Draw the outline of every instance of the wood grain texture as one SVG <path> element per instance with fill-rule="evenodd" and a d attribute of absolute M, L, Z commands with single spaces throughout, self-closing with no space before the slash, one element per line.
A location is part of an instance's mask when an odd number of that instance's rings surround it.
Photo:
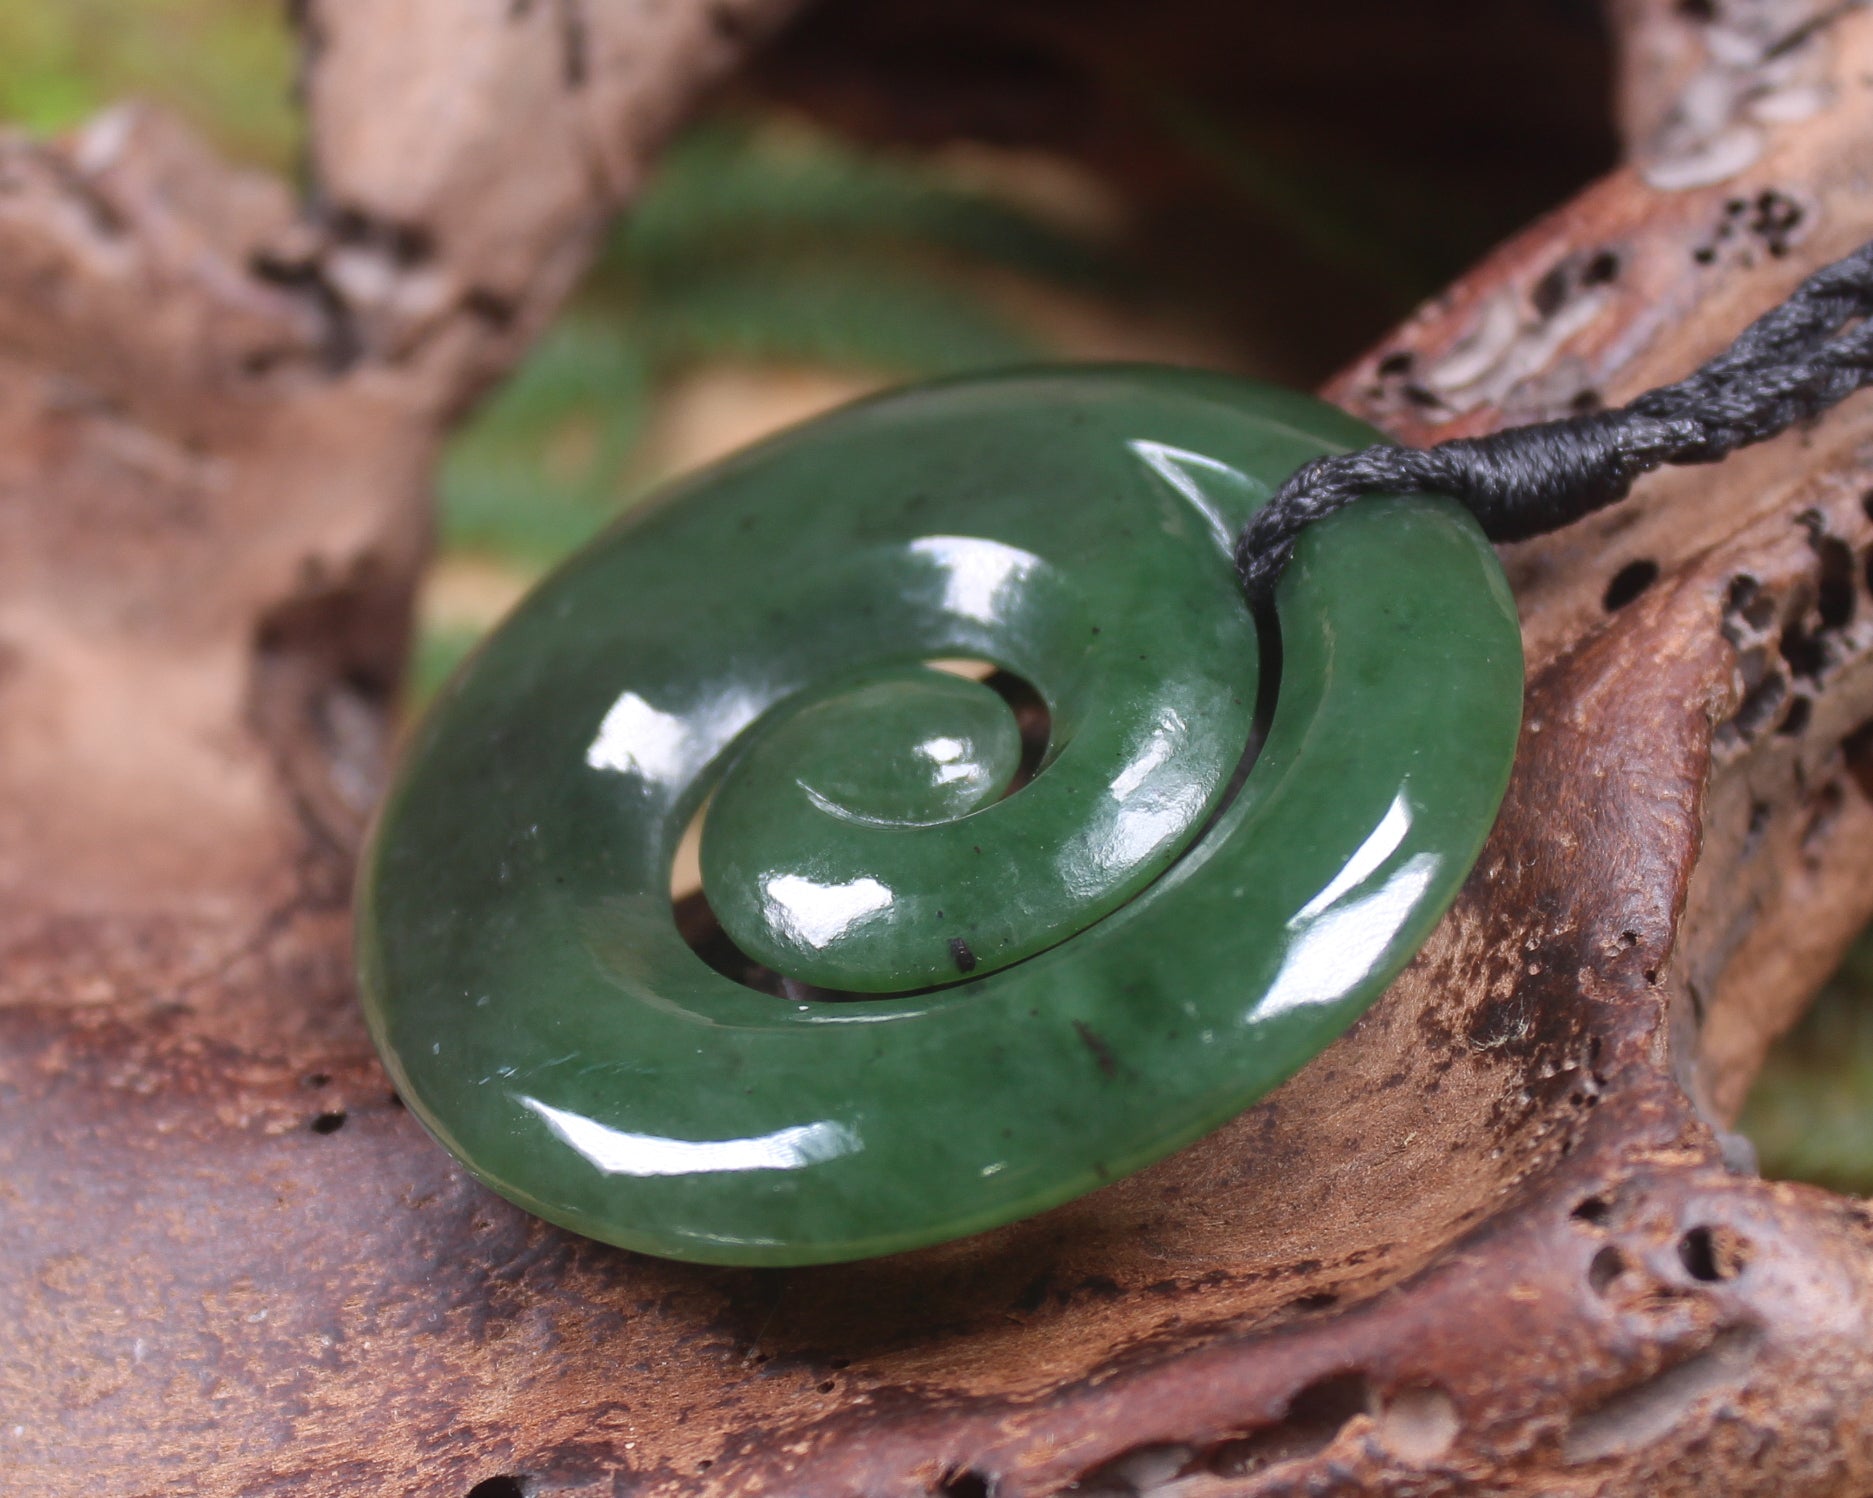
<path fill-rule="evenodd" d="M 1264 1498 L 1277 1494 L 1862 1494 L 1873 1481 L 1873 1217 L 1861 1203 L 1758 1179 L 1724 1127 L 1755 1065 L 1873 910 L 1873 401 L 1712 468 L 1652 477 L 1626 506 L 1509 554 L 1531 656 L 1526 730 L 1505 813 L 1461 901 L 1414 966 L 1343 1044 L 1215 1137 L 1089 1199 L 970 1242 L 860 1266 L 756 1273 L 659 1264 L 536 1223 L 469 1182 L 392 1099 L 356 1018 L 345 947 L 348 863 L 378 779 L 439 432 L 543 321 L 655 145 L 768 9 L 414 2 L 311 5 L 305 18 L 319 201 L 226 169 L 160 118 L 117 112 L 63 144 L 0 146 L 0 1318 L 0 1485 L 40 1494 L 334 1495 L 535 1493 L 903 1498 Z M 1823 101 L 1802 120 L 1767 120 L 1750 161 L 1706 182 L 1650 173 L 1644 154 L 1504 247 L 1329 387 L 1332 397 L 1418 441 L 1623 396 L 1688 369 L 1813 268 L 1872 235 L 1873 15 L 1834 11 L 1797 44 Z M 1705 20 L 1662 5 L 1626 16 L 1627 35 L 1668 26 L 1695 62 Z"/>

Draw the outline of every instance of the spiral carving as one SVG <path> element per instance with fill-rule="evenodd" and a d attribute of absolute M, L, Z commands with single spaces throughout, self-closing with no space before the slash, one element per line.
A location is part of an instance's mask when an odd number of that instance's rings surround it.
<path fill-rule="evenodd" d="M 1265 740 L 1249 766 L 1265 648 L 1230 568 L 1234 533 L 1280 480 L 1307 459 L 1374 440 L 1368 429 L 1319 402 L 1188 371 L 1108 369 L 1025 373 L 921 388 L 850 407 L 713 467 L 633 515 L 546 581 L 458 675 L 413 737 L 366 857 L 357 913 L 366 1013 L 399 1089 L 431 1129 L 491 1186 L 543 1215 L 613 1244 L 717 1263 L 798 1263 L 864 1256 L 952 1238 L 1040 1210 L 1149 1162 L 1218 1124 L 1297 1069 L 1382 990 L 1451 900 L 1495 814 L 1520 720 L 1520 644 L 1507 587 L 1472 521 L 1444 500 L 1364 501 L 1303 538 L 1278 600 L 1281 672 Z M 707 902 L 741 952 L 788 980 L 785 997 L 743 986 L 705 964 L 677 932 L 668 890 L 678 837 L 704 803 L 702 869 Z M 1001 695 L 925 663 L 974 657 L 1032 685 L 1048 710 L 1048 742 L 1025 780 L 1021 732 Z"/>

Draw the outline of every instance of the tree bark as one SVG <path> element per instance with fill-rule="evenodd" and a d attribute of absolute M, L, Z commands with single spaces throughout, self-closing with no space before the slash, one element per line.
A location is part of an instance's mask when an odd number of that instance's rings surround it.
<path fill-rule="evenodd" d="M 552 1230 L 476 1187 L 395 1103 L 356 1018 L 345 943 L 349 864 L 380 775 L 439 435 L 545 322 L 664 135 L 784 5 L 321 0 L 305 7 L 314 200 L 226 168 L 160 117 L 119 110 L 59 145 L 0 145 L 0 1319 L 0 1471 L 36 1494 L 360 1494 L 579 1493 L 1211 1498 L 1378 1493 L 1860 1495 L 1873 1481 L 1873 1217 L 1862 1203 L 1757 1178 L 1726 1127 L 1758 1062 L 1873 910 L 1873 400 L 1712 468 L 1657 474 L 1608 514 L 1506 553 L 1529 649 L 1528 717 L 1508 802 L 1475 876 L 1425 952 L 1353 1033 L 1262 1106 L 1160 1166 L 1035 1220 L 952 1246 L 836 1270 L 726 1271 L 648 1261 Z M 1796 5 L 1766 38 L 1700 8 L 1633 1 L 1619 8 L 1632 160 L 1512 241 L 1328 386 L 1330 396 L 1418 442 L 1627 396 L 1690 369 L 1813 269 L 1873 235 L 1859 164 L 1872 144 L 1873 15 Z"/>

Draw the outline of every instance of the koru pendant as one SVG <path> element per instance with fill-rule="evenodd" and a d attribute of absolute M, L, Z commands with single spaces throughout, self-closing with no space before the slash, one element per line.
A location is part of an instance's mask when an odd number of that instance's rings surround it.
<path fill-rule="evenodd" d="M 364 858 L 357 946 L 370 1026 L 401 1096 L 438 1138 L 490 1187 L 551 1221 L 631 1250 L 712 1263 L 785 1265 L 858 1258 L 933 1244 L 1028 1216 L 1126 1175 L 1210 1131 L 1291 1075 L 1347 1028 L 1405 965 L 1453 899 L 1495 818 L 1519 730 L 1523 670 L 1515 609 L 1494 554 L 1467 513 L 1448 500 L 1375 496 L 1304 533 L 1265 623 L 1243 603 L 1229 554 L 1245 518 L 1303 461 L 1382 440 L 1372 429 L 1311 398 L 1211 374 L 1138 367 L 1023 372 L 919 387 L 843 408 L 706 469 L 631 514 L 547 579 L 459 672 L 412 735 Z M 673 915 L 670 872 L 680 836 L 704 804 L 701 861 L 706 902 L 757 988 L 691 947 Z M 960 658 L 989 663 L 1032 702 L 1027 742 L 1006 693 L 928 664 Z"/>

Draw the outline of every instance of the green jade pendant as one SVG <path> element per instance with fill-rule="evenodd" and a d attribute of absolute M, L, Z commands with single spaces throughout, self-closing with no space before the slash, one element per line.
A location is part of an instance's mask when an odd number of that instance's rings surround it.
<path fill-rule="evenodd" d="M 1244 519 L 1304 460 L 1383 439 L 1314 399 L 1210 374 L 1139 367 L 1026 372 L 919 387 L 841 409 L 699 473 L 626 518 L 544 582 L 456 676 L 412 737 L 363 863 L 357 945 L 370 1027 L 403 1099 L 480 1180 L 533 1212 L 591 1237 L 656 1255 L 722 1264 L 787 1265 L 868 1257 L 950 1240 L 1042 1211 L 1136 1170 L 1217 1127 L 1299 1069 L 1349 1026 L 1414 955 L 1474 863 L 1505 788 L 1520 720 L 1522 664 L 1515 609 L 1493 553 L 1468 515 L 1448 500 L 1369 498 L 1305 533 L 1278 591 L 1278 653 L 1240 597 L 1229 549 Z M 700 857 L 707 903 L 740 954 L 779 977 L 764 992 L 712 967 L 678 932 L 669 885 L 680 836 L 706 802 Z M 1048 715 L 1037 765 L 1004 694 L 928 662 L 983 661 L 1032 688 Z"/>

